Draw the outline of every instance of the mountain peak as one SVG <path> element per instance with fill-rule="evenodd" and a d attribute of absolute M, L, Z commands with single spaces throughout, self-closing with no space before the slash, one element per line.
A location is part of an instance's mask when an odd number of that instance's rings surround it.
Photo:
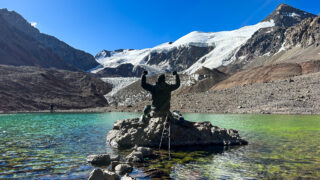
<path fill-rule="evenodd" d="M 297 9 L 289 5 L 285 4 L 280 4 L 271 14 L 266 17 L 263 21 L 269 21 L 273 20 L 276 26 L 283 27 L 290 27 L 300 22 L 304 19 L 311 17 L 315 17 L 316 15 Z"/>
<path fill-rule="evenodd" d="M 279 4 L 277 8 L 276 9 L 276 10 L 289 9 L 295 9 L 295 8 L 287 4 Z"/>
<path fill-rule="evenodd" d="M 98 53 L 95 57 L 95 59 L 105 58 L 106 57 L 110 57 L 111 56 L 111 52 L 113 51 L 109 51 L 104 49 L 102 51 Z"/>

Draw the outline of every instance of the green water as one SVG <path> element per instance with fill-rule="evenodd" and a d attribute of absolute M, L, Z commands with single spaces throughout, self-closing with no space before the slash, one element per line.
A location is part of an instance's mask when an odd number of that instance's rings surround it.
<path fill-rule="evenodd" d="M 202 150 L 181 149 L 173 151 L 171 161 L 163 161 L 153 160 L 144 168 L 136 168 L 131 176 L 141 177 L 145 168 L 157 168 L 169 174 L 170 177 L 177 179 L 269 179 L 273 178 L 288 179 L 309 178 L 320 179 L 320 116 L 292 115 L 227 115 L 205 114 L 184 114 L 185 119 L 196 121 L 211 121 L 211 123 L 220 127 L 237 129 L 242 137 L 249 141 L 249 145 L 245 146 L 228 148 L 217 148 L 213 147 Z M 115 153 L 105 142 L 107 132 L 111 129 L 114 122 L 118 119 L 138 117 L 137 113 L 92 113 L 90 114 L 24 114 L 0 115 L 0 178 L 45 179 L 86 179 L 93 167 L 85 163 L 85 157 L 90 154 L 105 153 Z"/>

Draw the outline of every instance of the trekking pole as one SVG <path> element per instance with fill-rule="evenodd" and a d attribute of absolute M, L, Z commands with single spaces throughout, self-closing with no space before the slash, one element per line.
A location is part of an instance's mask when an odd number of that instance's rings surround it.
<path fill-rule="evenodd" d="M 169 160 L 171 160 L 170 148 L 171 140 L 170 141 L 171 137 L 171 123 L 169 119 L 169 124 L 168 131 L 169 129 L 168 136 L 168 150 Z"/>
<path fill-rule="evenodd" d="M 163 138 L 164 132 L 166 128 L 166 125 L 168 116 L 166 116 L 166 119 L 163 125 L 163 130 L 161 136 L 159 147 L 160 156 L 161 158 L 161 147 Z"/>

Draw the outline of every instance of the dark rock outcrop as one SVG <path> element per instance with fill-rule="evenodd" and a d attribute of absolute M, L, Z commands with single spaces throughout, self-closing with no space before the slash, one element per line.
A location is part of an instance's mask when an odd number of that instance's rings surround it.
<path fill-rule="evenodd" d="M 153 52 L 149 54 L 149 55 L 145 57 L 144 61 L 146 61 L 148 65 L 156 65 L 162 63 L 168 62 L 169 66 L 170 65 L 171 69 L 167 69 L 170 71 L 168 72 L 176 71 L 180 71 L 184 70 L 188 68 L 193 64 L 201 57 L 210 52 L 214 47 L 210 46 L 206 47 L 201 47 L 189 45 L 190 46 L 180 47 L 176 48 L 168 52 Z"/>
<path fill-rule="evenodd" d="M 100 154 L 98 155 L 89 155 L 87 158 L 87 162 L 88 162 L 94 165 L 109 165 L 111 161 L 110 158 L 111 157 L 107 154 Z"/>
<path fill-rule="evenodd" d="M 83 51 L 74 48 L 56 38 L 56 37 L 45 34 L 38 32 L 40 31 L 29 24 L 22 16 L 14 11 L 9 11 L 6 9 L 0 9 L 0 16 L 9 24 L 17 30 L 19 30 L 24 36 L 28 36 L 33 39 L 39 43 L 44 47 L 51 50 L 51 52 L 67 63 L 77 68 L 84 70 L 88 70 L 95 67 L 99 65 L 95 60 L 93 56 Z M 28 44 L 20 44 L 20 46 L 28 46 Z"/>
<path fill-rule="evenodd" d="M 209 122 L 193 122 L 182 120 L 172 119 L 171 120 L 171 147 L 186 146 L 209 145 L 227 146 L 232 145 L 240 145 L 247 144 L 247 141 L 241 139 L 238 133 L 236 130 L 220 128 L 216 126 L 214 126 Z M 159 145 L 165 121 L 165 117 L 154 117 L 152 118 L 145 119 L 145 121 L 139 120 L 139 118 L 131 119 L 118 120 L 114 125 L 113 129 L 108 133 L 107 137 L 107 141 L 112 147 L 119 148 L 129 148 L 135 146 L 155 147 L 159 147 Z M 163 138 L 162 145 L 164 148 L 168 143 L 168 138 Z"/>
<path fill-rule="evenodd" d="M 320 16 L 318 16 L 314 18 L 309 18 L 302 21 L 302 22 L 295 26 L 290 28 L 286 31 L 286 35 L 285 44 L 287 46 L 295 46 L 299 45 L 302 47 L 307 47 L 312 45 L 319 46 L 320 44 Z"/>
<path fill-rule="evenodd" d="M 110 68 L 110 67 L 105 68 L 97 73 L 98 76 L 103 77 L 140 77 L 143 71 L 145 71 L 145 69 L 140 66 L 133 66 L 132 64 L 128 63 L 124 64 L 122 64 L 114 68 Z"/>
<path fill-rule="evenodd" d="M 95 59 L 103 58 L 108 57 L 110 57 L 112 52 L 113 51 L 103 50 L 102 51 L 95 55 Z"/>
<path fill-rule="evenodd" d="M 268 28 L 265 28 L 261 29 L 254 33 L 252 37 L 242 46 L 236 54 L 237 59 L 241 59 L 241 57 L 244 57 L 247 61 L 250 60 L 254 59 L 254 57 L 266 55 L 272 55 L 279 51 L 283 43 L 285 38 L 285 34 L 284 34 L 286 30 L 285 28 L 277 27 L 272 27 Z"/>

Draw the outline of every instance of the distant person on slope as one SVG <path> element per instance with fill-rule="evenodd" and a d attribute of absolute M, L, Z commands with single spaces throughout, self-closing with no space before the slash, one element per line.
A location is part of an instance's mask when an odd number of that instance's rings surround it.
<path fill-rule="evenodd" d="M 166 115 L 169 111 L 170 113 L 170 108 L 171 92 L 179 88 L 180 86 L 180 80 L 179 76 L 176 71 L 172 72 L 174 73 L 172 74 L 176 76 L 176 80 L 175 84 L 172 85 L 165 82 L 165 76 L 166 75 L 162 74 L 158 77 L 158 80 L 155 85 L 151 85 L 146 82 L 146 75 L 149 73 L 146 71 L 144 71 L 141 80 L 141 87 L 152 94 L 152 110 L 156 113 L 160 115 Z"/>

